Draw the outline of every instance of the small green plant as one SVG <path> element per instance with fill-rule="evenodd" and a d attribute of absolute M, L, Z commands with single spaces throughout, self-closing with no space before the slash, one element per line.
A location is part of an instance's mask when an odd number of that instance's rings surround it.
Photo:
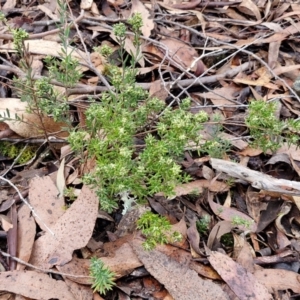
<path fill-rule="evenodd" d="M 114 279 L 115 281 L 115 274 L 106 267 L 105 267 L 103 262 L 99 259 L 95 257 L 92 257 L 90 261 L 90 275 L 92 279 L 92 289 L 96 292 L 100 292 L 100 294 L 104 294 L 105 295 L 108 291 L 112 289 L 115 284 Z"/>
<path fill-rule="evenodd" d="M 232 248 L 234 245 L 234 238 L 232 234 L 232 233 L 228 232 L 230 233 L 227 233 L 221 236 L 220 241 L 224 247 L 228 248 Z"/>
<path fill-rule="evenodd" d="M 214 114 L 212 120 L 215 124 L 212 125 L 208 125 L 210 129 L 210 139 L 205 142 L 201 147 L 201 152 L 207 152 L 210 157 L 217 158 L 223 158 L 226 153 L 230 150 L 231 145 L 229 141 L 223 138 L 222 138 L 221 134 L 223 129 L 223 127 L 220 122 L 221 122 L 221 116 L 218 114 Z"/>
<path fill-rule="evenodd" d="M 174 232 L 170 234 L 171 226 L 170 222 L 164 217 L 158 215 L 151 212 L 145 212 L 140 218 L 137 222 L 137 228 L 141 230 L 142 234 L 146 237 L 146 241 L 143 244 L 145 250 L 151 250 L 155 248 L 157 244 L 165 244 L 171 242 L 173 243 L 181 240 L 182 238 L 181 234 L 177 232 Z"/>
<path fill-rule="evenodd" d="M 234 216 L 233 218 L 232 216 L 232 221 L 231 221 L 234 226 L 242 226 L 248 229 L 250 229 L 250 228 L 252 225 L 254 221 L 252 220 L 248 220 L 241 218 L 243 217 L 238 216 Z"/>
<path fill-rule="evenodd" d="M 250 134 L 253 139 L 252 146 L 260 148 L 265 152 L 269 150 L 275 151 L 285 142 L 289 144 L 298 144 L 299 140 L 298 133 L 300 129 L 300 120 L 289 120 L 281 121 L 276 117 L 275 112 L 277 108 L 276 102 L 266 102 L 262 100 L 256 101 L 252 100 L 249 106 L 248 115 L 245 122 L 248 127 L 250 131 Z"/>
<path fill-rule="evenodd" d="M 204 215 L 204 217 L 200 218 L 196 223 L 196 225 L 197 229 L 200 234 L 207 234 L 207 232 L 209 228 L 210 220 L 210 216 L 208 215 Z"/>
<path fill-rule="evenodd" d="M 65 188 L 64 191 L 64 196 L 68 198 L 69 198 L 70 201 L 76 201 L 74 200 L 78 197 L 75 194 L 75 189 L 72 187 L 67 187 L 69 188 Z"/>
<path fill-rule="evenodd" d="M 199 142 L 199 131 L 202 127 L 202 123 L 208 119 L 206 113 L 193 114 L 189 112 L 190 99 L 184 99 L 177 109 L 166 107 L 165 103 L 156 98 L 149 98 L 148 92 L 136 85 L 136 78 L 137 72 L 135 66 L 140 58 L 139 40 L 141 21 L 141 16 L 137 14 L 127 21 L 131 24 L 135 36 L 136 52 L 129 56 L 125 51 L 126 26 L 122 23 L 114 25 L 114 33 L 120 45 L 119 55 L 122 62 L 121 67 L 111 65 L 109 71 L 109 79 L 114 89 L 102 94 L 101 102 L 97 102 L 90 105 L 86 112 L 86 129 L 70 132 L 69 141 L 73 149 L 81 153 L 84 148 L 88 150 L 89 156 L 96 159 L 96 167 L 93 173 L 85 175 L 83 179 L 85 183 L 94 186 L 98 195 L 102 209 L 111 212 L 119 206 L 120 195 L 129 195 L 134 199 L 141 200 L 160 191 L 167 196 L 173 195 L 175 186 L 190 179 L 187 175 L 183 174 L 178 162 L 183 154 L 186 143 L 191 140 Z M 111 52 L 106 48 L 98 50 L 107 57 Z"/>
<path fill-rule="evenodd" d="M 79 65 L 78 61 L 72 57 L 72 52 L 69 38 L 71 25 L 67 23 L 67 2 L 61 1 L 57 1 L 59 8 L 59 15 L 60 21 L 59 28 L 61 28 L 59 35 L 62 42 L 61 52 L 59 58 L 47 57 L 44 60 L 48 68 L 49 76 L 34 80 L 31 67 L 32 59 L 24 43 L 29 34 L 22 29 L 13 29 L 9 27 L 10 32 L 12 33 L 14 46 L 20 58 L 19 66 L 26 74 L 25 78 L 18 78 L 14 77 L 13 82 L 16 90 L 21 100 L 27 103 L 27 111 L 39 115 L 41 120 L 44 114 L 52 116 L 55 121 L 62 121 L 67 122 L 68 118 L 67 89 L 73 86 L 80 80 L 81 74 L 78 67 Z M 51 82 L 52 78 L 61 83 L 65 88 L 65 93 L 57 92 Z"/>
<path fill-rule="evenodd" d="M 28 146 L 28 144 L 24 150 L 24 145 L 10 144 L 12 143 L 6 142 L 0 142 L 0 151 L 1 155 L 6 156 L 12 159 L 18 157 L 16 162 L 20 164 L 23 164 L 31 160 L 35 155 L 37 148 L 36 146 Z"/>

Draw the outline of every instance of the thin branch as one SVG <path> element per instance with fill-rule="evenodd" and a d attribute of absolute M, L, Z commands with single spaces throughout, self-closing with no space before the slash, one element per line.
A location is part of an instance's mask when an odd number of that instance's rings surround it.
<path fill-rule="evenodd" d="M 12 259 L 19 263 L 28 267 L 39 271 L 45 273 L 49 273 L 63 276 L 77 278 L 84 278 L 91 279 L 91 277 L 89 276 L 81 275 L 77 275 L 66 273 L 56 271 L 49 269 L 45 269 L 37 267 L 20 259 L 9 254 L 5 252 L 0 250 L 1 255 L 2 255 L 5 257 L 7 257 Z"/>
<path fill-rule="evenodd" d="M 28 201 L 24 198 L 19 190 L 11 181 L 7 179 L 2 176 L 0 176 L 0 180 L 2 180 L 9 184 L 12 188 L 13 187 L 18 194 L 20 198 L 28 207 L 32 213 L 35 218 L 38 218 L 49 232 L 51 235 L 55 236 L 54 232 L 47 226 L 44 222 L 36 213 L 34 209 Z"/>

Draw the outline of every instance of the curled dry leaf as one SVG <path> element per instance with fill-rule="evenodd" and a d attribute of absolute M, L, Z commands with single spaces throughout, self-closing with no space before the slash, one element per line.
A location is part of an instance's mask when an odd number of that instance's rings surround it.
<path fill-rule="evenodd" d="M 163 47 L 158 48 L 151 46 L 145 46 L 143 51 L 149 52 L 158 56 L 164 60 L 166 59 L 169 60 L 172 66 L 178 68 L 180 66 L 186 70 L 191 67 L 191 71 L 197 76 L 201 75 L 204 71 L 204 66 L 203 61 L 199 60 L 195 62 L 199 55 L 195 49 L 180 41 L 173 39 L 165 39 L 160 41 Z"/>
<path fill-rule="evenodd" d="M 265 300 L 269 300 L 273 299 L 272 295 L 268 292 L 267 288 L 256 279 L 254 275 L 250 273 L 240 265 L 235 262 L 228 256 L 218 252 L 213 251 L 208 259 L 211 264 L 214 268 L 237 296 L 240 300 L 255 299 Z"/>
<path fill-rule="evenodd" d="M 176 187 L 175 187 L 174 191 L 176 196 L 179 196 L 191 194 L 200 194 L 202 193 L 204 188 L 206 188 L 213 192 L 223 192 L 228 191 L 229 187 L 229 186 L 222 182 L 218 181 L 213 181 L 211 182 L 207 180 L 197 180 L 192 182 L 191 182 L 180 185 Z M 157 193 L 156 196 L 162 196 L 162 193 Z"/>
<path fill-rule="evenodd" d="M 232 208 L 224 207 L 224 206 L 214 202 L 213 200 L 213 196 L 210 192 L 208 195 L 208 201 L 210 206 L 214 213 L 215 214 L 224 220 L 233 222 L 236 218 L 237 219 L 237 223 L 241 223 L 240 224 L 236 224 L 236 227 L 240 228 L 242 230 L 249 230 L 253 232 L 255 232 L 257 228 L 257 226 L 253 219 L 251 218 L 247 215 L 237 210 Z"/>
<path fill-rule="evenodd" d="M 18 232 L 17 230 L 18 238 L 17 253 L 17 257 L 23 261 L 28 262 L 30 258 L 33 246 L 35 236 L 36 232 L 36 225 L 33 218 L 30 210 L 27 205 L 23 205 L 18 211 Z M 22 264 L 18 264 L 17 268 L 18 270 L 22 270 L 26 267 Z"/>
<path fill-rule="evenodd" d="M 26 111 L 27 107 L 26 103 L 17 98 L 0 98 L 0 114 L 2 117 L 5 116 L 7 117 L 7 109 L 9 112 L 11 120 L 5 120 L 5 122 L 9 127 L 12 130 L 19 135 L 26 138 L 30 138 L 35 137 L 44 136 L 44 128 L 49 135 L 54 134 L 58 137 L 65 137 L 68 135 L 67 132 L 61 132 L 62 128 L 68 126 L 64 123 L 60 122 L 54 122 L 53 118 L 46 116 L 42 116 L 42 123 L 40 117 L 36 114 L 31 114 Z M 18 119 L 22 119 L 24 121 L 19 121 L 15 118 L 17 114 Z"/>

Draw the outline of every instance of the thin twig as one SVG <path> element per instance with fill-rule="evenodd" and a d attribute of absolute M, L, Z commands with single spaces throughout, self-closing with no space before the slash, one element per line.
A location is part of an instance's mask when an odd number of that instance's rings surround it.
<path fill-rule="evenodd" d="M 55 236 L 54 232 L 47 226 L 44 222 L 36 213 L 34 209 L 28 201 L 24 198 L 19 190 L 11 181 L 7 179 L 2 176 L 0 176 L 0 180 L 2 180 L 9 184 L 12 188 L 13 187 L 18 194 L 20 198 L 28 207 L 31 211 L 33 216 L 36 218 L 38 218 L 49 232 L 51 235 Z"/>
<path fill-rule="evenodd" d="M 28 267 L 39 271 L 44 273 L 48 273 L 55 274 L 68 277 L 79 278 L 86 278 L 91 279 L 91 277 L 89 276 L 81 275 L 77 275 L 66 273 L 56 271 L 49 269 L 45 269 L 37 267 L 20 259 L 9 254 L 5 252 L 0 250 L 1 255 L 2 255 L 5 257 L 7 257 L 14 260 L 19 263 Z"/>

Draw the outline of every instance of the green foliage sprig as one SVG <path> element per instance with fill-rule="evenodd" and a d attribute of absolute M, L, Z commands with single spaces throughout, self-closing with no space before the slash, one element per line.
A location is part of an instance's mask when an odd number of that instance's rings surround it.
<path fill-rule="evenodd" d="M 32 159 L 35 155 L 35 151 L 37 150 L 37 146 L 27 146 L 24 150 L 24 146 L 8 143 L 10 142 L 0 142 L 0 151 L 1 155 L 6 156 L 7 156 L 12 159 L 17 157 L 18 155 L 17 163 L 23 164 L 27 162 Z"/>
<path fill-rule="evenodd" d="M 170 234 L 171 226 L 170 222 L 164 217 L 158 215 L 151 212 L 145 212 L 140 218 L 137 222 L 137 228 L 141 230 L 142 234 L 146 237 L 146 241 L 143 244 L 145 250 L 150 250 L 154 249 L 157 244 L 165 244 L 171 242 L 173 243 L 181 240 L 182 236 L 179 232 L 174 232 Z"/>
<path fill-rule="evenodd" d="M 204 215 L 204 217 L 200 218 L 197 222 L 196 220 L 196 225 L 197 229 L 200 234 L 206 234 L 209 228 L 209 225 L 211 220 L 209 215 Z"/>
<path fill-rule="evenodd" d="M 209 132 L 210 138 L 202 145 L 201 146 L 200 151 L 202 152 L 206 152 L 210 157 L 217 158 L 223 158 L 230 149 L 231 145 L 231 144 L 228 140 L 224 139 L 221 135 L 223 130 L 223 127 L 221 123 L 221 116 L 218 114 L 214 114 L 212 118 L 212 122 L 216 123 L 215 124 L 209 125 Z"/>
<path fill-rule="evenodd" d="M 300 129 L 300 120 L 288 120 L 282 121 L 277 118 L 275 114 L 277 107 L 276 102 L 266 102 L 262 100 L 255 101 L 253 100 L 249 106 L 248 115 L 245 122 L 248 127 L 250 131 L 250 134 L 253 139 L 252 145 L 255 147 L 261 148 L 265 153 L 268 150 L 275 151 L 285 142 L 289 144 L 298 144 L 299 138 L 298 133 Z"/>
<path fill-rule="evenodd" d="M 27 111 L 40 115 L 44 114 L 52 116 L 55 121 L 68 121 L 68 107 L 66 94 L 58 93 L 51 82 L 53 79 L 63 84 L 66 90 L 78 82 L 81 77 L 78 60 L 74 59 L 70 50 L 70 32 L 71 26 L 67 21 L 67 3 L 63 1 L 57 1 L 59 8 L 58 10 L 60 22 L 59 27 L 61 29 L 59 34 L 62 44 L 60 56 L 59 58 L 55 58 L 48 56 L 44 60 L 48 68 L 49 76 L 34 80 L 31 65 L 31 58 L 24 44 L 24 40 L 28 37 L 28 33 L 22 29 L 10 29 L 13 36 L 14 45 L 20 57 L 20 66 L 26 73 L 26 78 L 14 78 L 14 85 L 20 97 L 21 101 L 27 102 Z"/>
<path fill-rule="evenodd" d="M 99 259 L 95 257 L 92 257 L 90 261 L 90 275 L 92 279 L 92 288 L 95 292 L 99 292 L 102 294 L 106 294 L 107 292 L 108 291 L 112 289 L 115 284 L 114 279 L 115 281 L 115 274 L 106 267 L 105 267 L 103 262 Z"/>
<path fill-rule="evenodd" d="M 191 140 L 199 142 L 199 131 L 202 127 L 202 123 L 207 120 L 207 115 L 203 112 L 193 114 L 189 112 L 190 100 L 185 98 L 176 110 L 166 106 L 164 102 L 156 98 L 149 98 L 148 92 L 136 85 L 136 77 L 137 73 L 135 66 L 140 57 L 138 49 L 129 60 L 125 50 L 126 24 L 115 24 L 114 33 L 120 45 L 119 55 L 122 62 L 121 68 L 110 66 L 109 78 L 114 90 L 102 94 L 101 102 L 97 102 L 90 105 L 86 112 L 86 129 L 70 132 L 69 141 L 73 149 L 80 152 L 86 148 L 90 156 L 96 159 L 96 169 L 90 174 L 84 175 L 84 182 L 94 186 L 98 195 L 102 209 L 111 212 L 118 207 L 118 195 L 126 193 L 138 199 L 143 199 L 160 191 L 167 196 L 173 195 L 175 186 L 189 180 L 189 176 L 182 173 L 178 161 L 183 154 L 186 143 Z M 129 21 L 136 37 L 140 36 L 141 16 L 137 13 Z M 107 47 L 101 53 L 109 56 Z M 87 135 L 89 139 L 84 139 Z"/>

